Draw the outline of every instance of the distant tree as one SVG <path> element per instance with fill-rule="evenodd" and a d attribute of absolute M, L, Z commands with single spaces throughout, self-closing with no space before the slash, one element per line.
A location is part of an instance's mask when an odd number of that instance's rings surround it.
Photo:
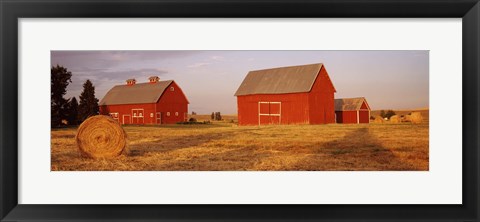
<path fill-rule="evenodd" d="M 382 118 L 385 118 L 386 116 L 385 110 L 381 110 L 380 115 Z"/>
<path fill-rule="evenodd" d="M 219 112 L 215 112 L 215 120 L 219 120 L 218 121 L 222 120 L 221 113 Z"/>
<path fill-rule="evenodd" d="M 390 119 L 391 115 L 392 116 L 397 114 L 392 110 L 388 110 L 386 114 L 385 115 L 386 118 Z"/>
<path fill-rule="evenodd" d="M 78 110 L 78 106 L 79 106 L 76 98 L 74 97 L 72 98 L 71 98 L 68 105 L 67 120 L 69 125 L 78 125 L 78 115 L 79 117 Z"/>
<path fill-rule="evenodd" d="M 80 101 L 78 109 L 79 116 L 78 121 L 82 122 L 90 116 L 99 114 L 99 108 L 98 104 L 99 100 L 95 97 L 95 88 L 90 80 L 86 80 L 86 81 L 83 85 L 83 90 L 80 96 Z"/>
<path fill-rule="evenodd" d="M 192 112 L 191 116 L 192 115 L 197 115 L 197 113 L 193 111 Z"/>
<path fill-rule="evenodd" d="M 51 67 L 51 127 L 57 127 L 61 125 L 63 120 L 66 118 L 66 111 L 68 103 L 68 100 L 63 97 L 66 93 L 66 88 L 71 82 L 72 73 L 62 66 L 57 65 Z"/>
<path fill-rule="evenodd" d="M 213 111 L 211 115 L 211 120 L 215 120 L 215 113 Z"/>

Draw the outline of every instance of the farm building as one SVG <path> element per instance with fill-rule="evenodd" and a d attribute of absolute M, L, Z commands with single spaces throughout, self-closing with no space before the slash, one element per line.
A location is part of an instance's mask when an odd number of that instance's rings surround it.
<path fill-rule="evenodd" d="M 241 84 L 235 94 L 237 96 L 238 118 L 239 125 L 291 124 L 322 124 L 335 122 L 334 99 L 335 88 L 323 64 L 314 64 L 275 68 L 262 70 L 250 71 Z"/>
<path fill-rule="evenodd" d="M 99 104 L 101 113 L 110 116 L 122 124 L 172 124 L 186 120 L 188 111 L 188 102 L 187 98 L 179 86 L 172 80 L 160 81 L 159 77 L 155 76 L 149 78 L 149 82 L 137 84 L 135 79 L 131 79 L 127 80 L 125 85 L 118 85 L 109 90 Z"/>
<path fill-rule="evenodd" d="M 352 123 L 356 124 L 361 123 L 369 123 L 370 115 L 370 108 L 365 98 L 363 96 L 358 98 L 349 98 L 335 99 L 335 108 L 336 122 L 345 124 Z"/>

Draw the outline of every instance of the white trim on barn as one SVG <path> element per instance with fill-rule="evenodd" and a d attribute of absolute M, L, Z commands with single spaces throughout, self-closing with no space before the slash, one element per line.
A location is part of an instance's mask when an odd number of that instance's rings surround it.
<path fill-rule="evenodd" d="M 357 124 L 359 124 L 360 123 L 359 118 L 359 110 L 357 110 Z"/>
<path fill-rule="evenodd" d="M 142 123 L 141 124 L 144 124 L 145 123 L 144 118 L 144 109 L 142 108 L 138 108 L 136 109 L 131 109 L 132 117 L 131 116 L 132 120 L 132 123 L 130 124 L 134 124 L 133 122 L 134 118 L 136 118 L 136 122 L 135 124 L 140 124 L 139 122 L 140 117 L 142 119 Z M 136 116 L 134 112 L 134 111 L 138 111 L 136 112 L 139 113 L 139 116 Z M 140 111 L 142 112 L 137 112 Z"/>
<path fill-rule="evenodd" d="M 258 125 L 261 125 L 260 116 L 278 116 L 279 118 L 279 124 L 281 124 L 281 106 L 282 102 L 265 102 L 262 101 L 258 102 Z M 273 113 L 275 114 L 270 113 L 270 107 L 269 108 L 269 113 L 261 113 L 260 110 L 260 104 L 268 104 L 270 106 L 270 104 L 279 104 L 279 113 Z"/>
<path fill-rule="evenodd" d="M 155 124 L 161 124 L 161 112 L 156 112 L 155 117 Z"/>
<path fill-rule="evenodd" d="M 116 119 L 118 123 L 119 121 L 119 113 L 117 112 L 111 112 L 113 113 L 109 113 L 110 117 L 112 117 L 115 121 Z"/>
<path fill-rule="evenodd" d="M 122 125 L 125 125 L 125 117 L 128 116 L 130 120 L 129 123 L 129 124 L 133 124 L 132 123 L 131 115 L 125 114 L 123 114 L 122 117 Z"/>

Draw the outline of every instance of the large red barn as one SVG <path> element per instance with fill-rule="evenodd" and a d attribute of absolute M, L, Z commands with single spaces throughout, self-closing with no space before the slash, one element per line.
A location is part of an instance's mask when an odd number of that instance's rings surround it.
<path fill-rule="evenodd" d="M 343 124 L 352 123 L 356 124 L 363 123 L 370 123 L 370 108 L 365 98 L 363 96 L 358 98 L 349 98 L 335 99 L 335 106 L 336 122 L 339 123 L 345 123 Z"/>
<path fill-rule="evenodd" d="M 154 76 L 149 78 L 149 82 L 143 83 L 136 83 L 135 79 L 131 79 L 127 80 L 125 85 L 118 85 L 109 90 L 99 104 L 101 113 L 110 116 L 118 121 L 122 124 L 172 124 L 186 120 L 188 111 L 188 102 L 187 98 L 179 86 L 172 80 L 161 81 L 158 77 Z"/>
<path fill-rule="evenodd" d="M 323 124 L 335 122 L 334 101 L 335 88 L 323 64 L 314 64 L 275 68 L 262 70 L 250 71 L 245 78 L 235 94 L 237 96 L 238 114 L 238 119 L 239 125 L 291 124 Z"/>

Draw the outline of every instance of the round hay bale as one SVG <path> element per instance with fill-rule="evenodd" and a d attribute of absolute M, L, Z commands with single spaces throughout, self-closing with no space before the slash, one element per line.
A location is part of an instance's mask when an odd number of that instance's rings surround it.
<path fill-rule="evenodd" d="M 401 121 L 400 117 L 398 115 L 394 115 L 390 117 L 390 122 L 393 123 L 400 123 Z"/>
<path fill-rule="evenodd" d="M 127 136 L 120 124 L 112 118 L 104 115 L 97 115 L 91 117 L 86 120 L 79 126 L 76 137 L 77 145 L 82 156 L 96 159 L 99 158 L 109 158 L 116 157 L 126 152 Z"/>
<path fill-rule="evenodd" d="M 423 120 L 423 118 L 420 112 L 412 112 L 409 118 L 412 123 L 421 123 Z"/>
<path fill-rule="evenodd" d="M 376 116 L 374 120 L 374 123 L 383 123 L 384 121 L 384 119 L 380 116 Z"/>

